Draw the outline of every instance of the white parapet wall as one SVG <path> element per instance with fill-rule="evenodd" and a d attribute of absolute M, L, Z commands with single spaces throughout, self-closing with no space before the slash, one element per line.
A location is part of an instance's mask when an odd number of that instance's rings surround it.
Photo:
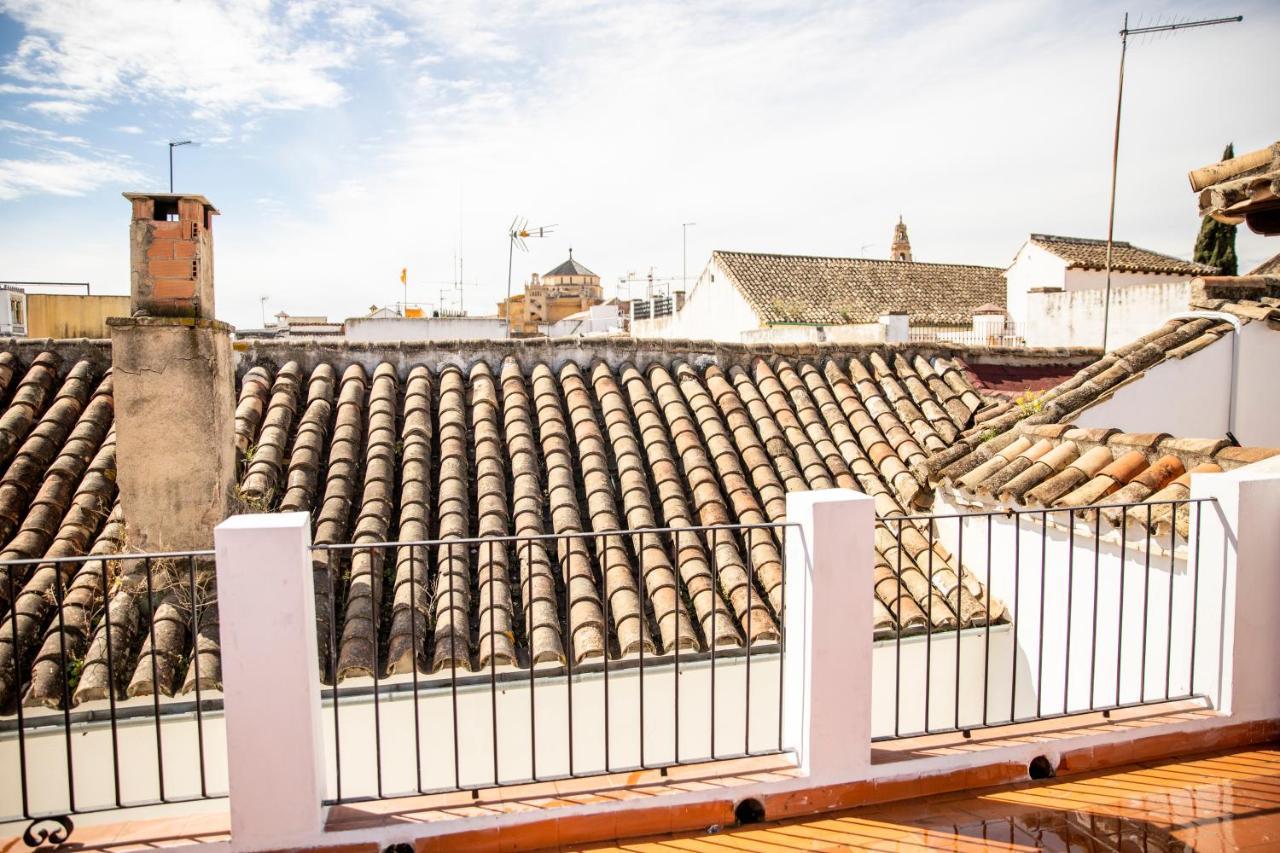
<path fill-rule="evenodd" d="M 1197 695 L 1217 708 L 1223 701 L 1220 664 L 1224 577 L 1222 556 L 1196 544 L 1207 540 L 1206 530 L 1221 531 L 1223 522 L 1211 504 L 1199 511 L 1192 507 L 1189 536 L 1147 538 L 1140 525 L 1130 524 L 1124 537 L 1104 521 L 1099 525 L 1066 511 L 982 515 L 972 514 L 937 522 L 937 537 L 973 571 L 1012 615 L 1014 649 L 985 661 L 989 673 L 1012 684 L 1014 697 L 1007 688 L 988 713 L 991 721 L 1080 712 Z M 936 509 L 942 512 L 972 512 L 975 507 L 944 494 Z"/>
<path fill-rule="evenodd" d="M 1020 326 L 1027 345 L 1032 347 L 1101 346 L 1105 306 L 1105 287 L 1025 293 L 1026 315 Z M 1153 284 L 1133 284 L 1126 281 L 1122 287 L 1116 281 L 1111 291 L 1107 341 L 1109 348 L 1134 340 L 1154 330 L 1171 314 L 1188 310 L 1191 297 L 1190 281 L 1178 281 Z"/>

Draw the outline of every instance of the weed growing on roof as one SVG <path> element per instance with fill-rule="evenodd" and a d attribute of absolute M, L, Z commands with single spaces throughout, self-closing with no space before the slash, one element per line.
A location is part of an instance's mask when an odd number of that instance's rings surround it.
<path fill-rule="evenodd" d="M 985 443 L 995 438 L 998 433 L 996 429 L 992 428 L 989 428 L 982 432 L 979 437 L 979 443 Z"/>
<path fill-rule="evenodd" d="M 1043 408 L 1043 392 L 1028 390 L 1018 396 L 1014 401 L 1021 411 L 1024 417 L 1039 413 Z"/>

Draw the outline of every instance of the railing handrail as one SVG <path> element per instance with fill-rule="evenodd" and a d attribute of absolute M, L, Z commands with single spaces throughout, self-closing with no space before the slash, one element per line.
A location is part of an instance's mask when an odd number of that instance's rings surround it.
<path fill-rule="evenodd" d="M 313 543 L 311 549 L 316 550 L 356 550 L 407 546 L 411 547 L 449 545 L 459 545 L 581 538 L 598 538 L 612 536 L 630 536 L 660 533 L 688 533 L 761 529 L 781 529 L 798 526 L 795 522 L 785 522 L 697 525 L 670 527 L 620 528 L 595 531 L 568 531 L 552 533 L 497 535 L 493 536 L 455 537 L 439 539 L 403 540 L 351 543 Z"/>
<path fill-rule="evenodd" d="M 932 513 L 881 517 L 880 521 L 887 524 L 896 524 L 900 522 L 944 520 L 971 517 L 1008 517 L 1016 515 L 1043 515 L 1051 513 L 1075 513 L 1101 509 L 1123 509 L 1146 506 L 1187 505 L 1198 503 L 1219 503 L 1216 497 L 1208 498 L 1190 498 L 1150 500 L 1120 503 L 1096 503 L 1077 506 L 1061 507 L 1017 508 L 1011 507 L 948 513 Z"/>
<path fill-rule="evenodd" d="M 158 552 L 150 553 L 129 553 L 89 554 L 59 557 L 22 558 L 16 559 L 0 559 L 0 566 L 38 565 L 97 561 L 149 560 L 197 557 L 215 557 L 214 549 L 201 549 L 199 550 Z"/>

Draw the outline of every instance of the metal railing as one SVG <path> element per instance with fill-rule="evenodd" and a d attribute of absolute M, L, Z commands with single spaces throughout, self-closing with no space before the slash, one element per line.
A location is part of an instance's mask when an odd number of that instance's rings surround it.
<path fill-rule="evenodd" d="M 913 327 L 908 330 L 908 343 L 946 343 L 969 346 L 995 346 L 1018 347 L 1027 346 L 1022 328 L 1017 324 L 1006 322 L 1002 328 L 985 331 L 968 328 L 949 329 L 945 328 Z"/>
<path fill-rule="evenodd" d="M 63 841 L 71 829 L 70 815 L 225 797 L 226 779 L 220 696 L 209 699 L 206 681 L 221 682 L 200 667 L 216 666 L 216 635 L 211 649 L 200 643 L 216 626 L 212 550 L 143 554 L 120 554 L 10 560 L 0 563 L 0 645 L 7 645 L 8 659 L 2 663 L 6 707 L 0 710 L 0 821 L 31 820 L 28 836 Z M 49 821 L 64 829 L 49 831 Z"/>
<path fill-rule="evenodd" d="M 882 519 L 901 546 L 903 529 L 926 530 L 929 548 L 915 560 L 931 579 L 949 549 L 959 577 L 953 591 L 935 605 L 933 594 L 919 606 L 927 612 L 923 634 L 898 630 L 876 645 L 873 741 L 960 732 L 967 738 L 973 730 L 1100 712 L 1189 700 L 1210 703 L 1224 614 L 1220 573 L 1202 582 L 1201 530 L 1220 521 L 1213 498 L 1017 510 L 1003 509 Z M 967 574 L 983 584 L 982 617 L 963 618 L 958 604 Z M 955 630 L 935 631 L 934 606 L 946 607 L 957 622 Z M 899 546 L 896 573 L 897 614 L 910 594 L 902 580 L 902 550 Z M 891 690 L 892 703 L 879 698 Z"/>
<path fill-rule="evenodd" d="M 786 523 L 699 526 L 313 546 L 313 562 L 323 562 L 329 611 L 321 616 L 323 689 L 329 804 L 420 794 L 480 789 L 784 752 L 782 701 L 784 639 L 780 616 L 786 600 L 781 582 Z M 378 638 L 377 658 L 363 677 L 340 677 L 344 609 L 342 576 L 359 553 L 367 554 L 375 571 L 409 562 L 397 586 L 416 604 L 425 592 L 432 605 L 409 620 L 413 664 L 397 674 L 388 673 L 388 629 L 383 615 L 398 591 L 378 589 L 372 634 Z M 565 653 L 555 661 L 535 661 L 532 646 L 532 568 L 541 553 L 555 572 L 557 625 Z M 576 611 L 584 591 L 570 563 L 585 556 L 590 561 L 592 585 L 605 629 L 601 649 L 585 655 L 576 641 L 584 626 Z M 646 571 L 657 547 L 676 578 L 679 606 L 658 612 Z M 606 551 L 626 548 L 629 580 L 638 595 L 639 613 L 620 614 L 621 579 L 599 569 Z M 472 569 L 466 603 L 454 583 L 442 582 L 441 566 L 466 558 L 469 566 L 506 569 L 501 580 Z M 766 542 L 779 559 L 776 590 L 762 588 L 754 546 Z M 712 584 L 691 591 L 680 559 L 691 552 L 704 556 Z M 492 642 L 509 618 L 514 659 L 500 664 Z M 722 572 L 721 555 L 739 554 L 746 574 L 734 589 Z M 468 616 L 466 651 L 449 645 L 443 661 L 435 653 L 443 637 L 457 637 L 463 609 Z M 640 641 L 620 647 L 620 624 L 639 615 Z M 513 590 L 509 613 L 500 616 L 494 585 Z M 437 604 L 447 621 L 431 620 Z M 422 589 L 420 578 L 431 578 L 431 589 Z"/>

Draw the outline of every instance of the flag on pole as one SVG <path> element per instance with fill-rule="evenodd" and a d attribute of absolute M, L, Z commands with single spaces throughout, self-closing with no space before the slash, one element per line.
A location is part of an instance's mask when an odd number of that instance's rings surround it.
<path fill-rule="evenodd" d="M 407 285 L 407 267 L 403 267 L 400 276 L 400 280 L 403 284 Z"/>

